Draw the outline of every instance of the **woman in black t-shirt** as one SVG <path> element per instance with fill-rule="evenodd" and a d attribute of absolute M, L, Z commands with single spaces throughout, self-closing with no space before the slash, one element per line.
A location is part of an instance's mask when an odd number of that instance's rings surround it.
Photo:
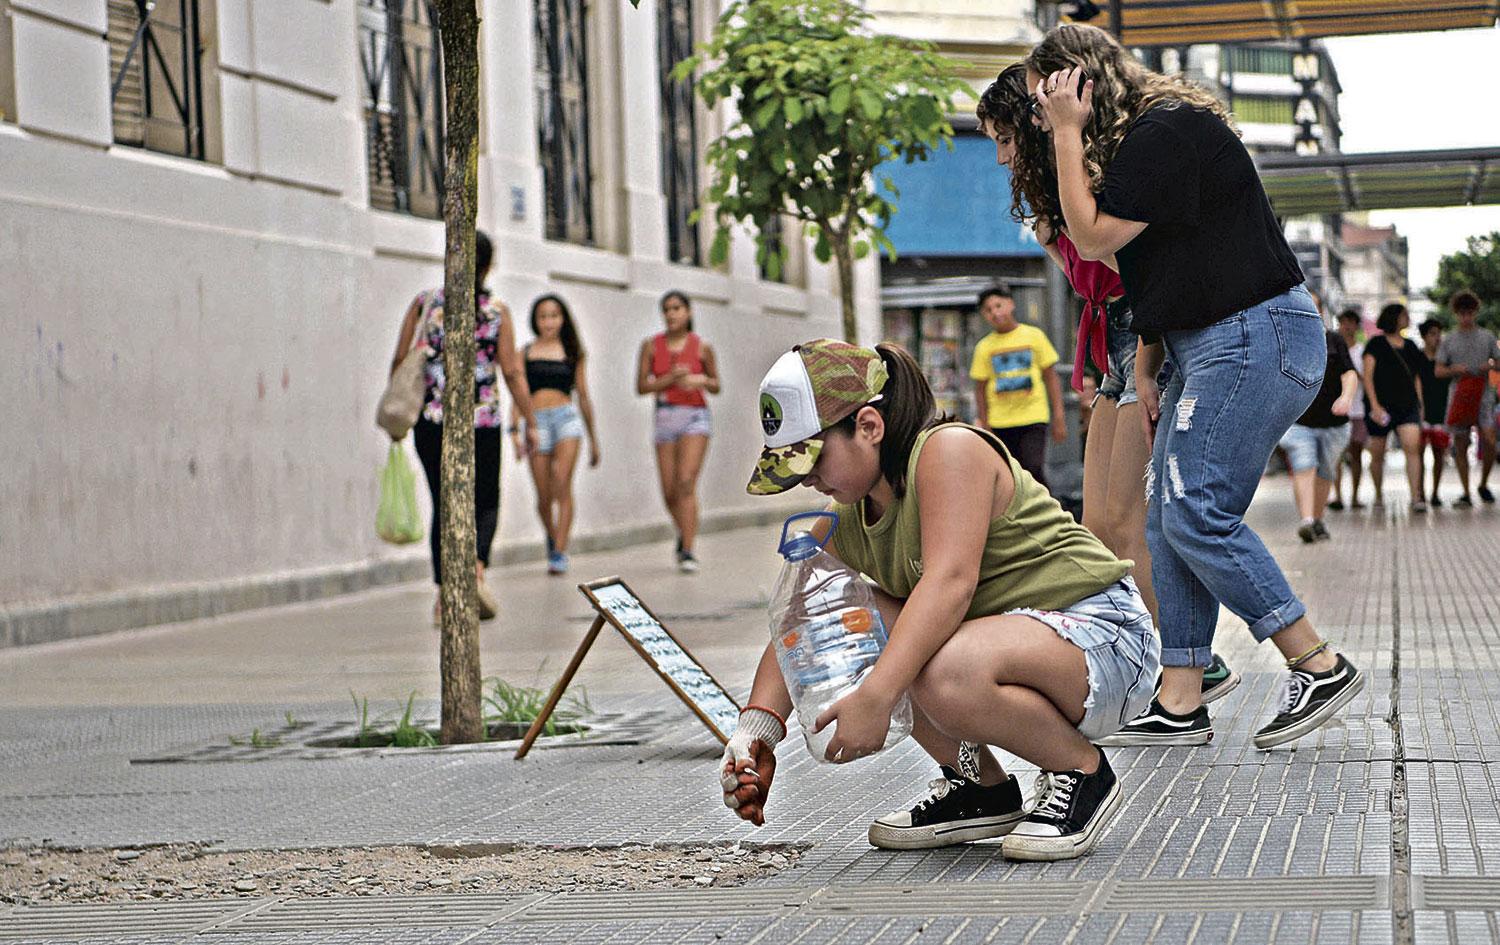
<path fill-rule="evenodd" d="M 1376 326 L 1383 333 L 1367 341 L 1363 356 L 1363 382 L 1367 407 L 1364 420 L 1369 436 L 1370 470 L 1375 492 L 1375 508 L 1383 507 L 1382 485 L 1388 437 L 1393 430 L 1397 435 L 1405 457 L 1412 513 L 1424 513 L 1428 510 L 1423 495 L 1424 474 L 1421 435 L 1423 403 L 1420 379 L 1424 358 L 1418 346 L 1401 334 L 1410 324 L 1407 308 L 1399 303 L 1391 303 L 1382 308 Z"/>
<path fill-rule="evenodd" d="M 1069 24 L 1052 29 L 1025 59 L 1039 119 L 1051 132 L 1064 221 L 1080 256 L 1096 260 L 1114 253 L 1133 314 L 1132 330 L 1143 336 L 1136 360 L 1137 390 L 1154 443 L 1148 478 L 1147 538 L 1161 617 L 1163 679 L 1159 695 L 1145 714 L 1107 741 L 1111 744 L 1205 744 L 1213 735 L 1200 691 L 1221 603 L 1247 622 L 1256 640 L 1273 640 L 1292 670 L 1277 717 L 1255 734 L 1255 746 L 1265 748 L 1301 737 L 1325 723 L 1363 688 L 1365 677 L 1321 639 L 1273 558 L 1243 519 L 1271 450 L 1318 393 L 1327 360 L 1324 327 L 1249 157 L 1221 103 L 1206 91 L 1147 69 L 1101 29 Z M 1156 377 L 1165 353 L 1174 363 L 1173 379 L 1158 394 Z"/>

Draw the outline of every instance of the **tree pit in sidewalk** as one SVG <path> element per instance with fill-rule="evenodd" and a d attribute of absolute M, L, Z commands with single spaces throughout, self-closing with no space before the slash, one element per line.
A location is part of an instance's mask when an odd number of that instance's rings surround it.
<path fill-rule="evenodd" d="M 197 900 L 233 898 L 307 898 L 359 896 L 734 887 L 796 867 L 807 846 L 734 844 L 702 845 L 636 845 L 584 847 L 489 844 L 413 846 L 377 846 L 288 850 L 221 851 L 192 844 L 118 849 L 0 848 L 0 903 L 19 904 Z"/>
<path fill-rule="evenodd" d="M 414 721 L 415 691 L 409 695 L 400 717 L 393 720 L 371 719 L 369 699 L 352 694 L 356 719 L 356 731 L 350 735 L 307 740 L 307 747 L 359 749 L 380 748 L 432 748 L 440 745 L 440 727 L 437 722 Z M 498 678 L 486 679 L 483 706 L 484 742 L 507 742 L 523 739 L 542 712 L 548 694 L 538 689 L 512 685 Z M 591 729 L 582 720 L 593 713 L 585 692 L 581 689 L 576 693 L 565 696 L 548 716 L 539 733 L 544 738 L 587 734 Z"/>

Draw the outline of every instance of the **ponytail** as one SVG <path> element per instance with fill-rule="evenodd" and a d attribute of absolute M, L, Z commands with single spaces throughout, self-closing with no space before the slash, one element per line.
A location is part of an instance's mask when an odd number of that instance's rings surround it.
<path fill-rule="evenodd" d="M 934 395 L 928 382 L 912 355 L 899 345 L 882 343 L 875 348 L 887 370 L 888 378 L 879 399 L 870 405 L 881 413 L 885 427 L 879 462 L 882 475 L 890 485 L 898 498 L 904 497 L 907 485 L 907 470 L 911 454 L 920 434 L 930 428 L 954 420 L 951 416 L 937 413 Z M 849 437 L 854 433 L 857 411 L 833 427 Z"/>

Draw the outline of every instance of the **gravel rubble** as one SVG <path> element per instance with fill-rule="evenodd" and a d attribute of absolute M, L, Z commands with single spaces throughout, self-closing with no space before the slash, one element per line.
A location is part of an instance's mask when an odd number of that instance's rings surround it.
<path fill-rule="evenodd" d="M 172 900 L 438 894 L 596 889 L 720 888 L 738 886 L 797 866 L 802 848 L 737 845 L 698 847 L 634 845 L 602 848 L 385 846 L 307 850 L 216 851 L 196 845 L 78 850 L 38 847 L 0 849 L 0 902 L 16 904 L 113 902 L 137 900 Z"/>

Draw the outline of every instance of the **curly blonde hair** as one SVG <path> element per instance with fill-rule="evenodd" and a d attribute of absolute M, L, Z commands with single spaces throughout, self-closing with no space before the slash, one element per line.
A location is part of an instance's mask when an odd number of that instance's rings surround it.
<path fill-rule="evenodd" d="M 1092 112 L 1083 130 L 1084 159 L 1092 190 L 1098 192 L 1102 186 L 1105 168 L 1111 163 L 1132 124 L 1148 111 L 1157 106 L 1172 108 L 1184 105 L 1210 111 L 1238 134 L 1234 120 L 1223 102 L 1209 91 L 1178 76 L 1166 76 L 1146 68 L 1105 30 L 1081 24 L 1065 24 L 1054 27 L 1023 61 L 1027 68 L 1045 76 L 1060 70 L 1081 66 L 1093 82 Z"/>

